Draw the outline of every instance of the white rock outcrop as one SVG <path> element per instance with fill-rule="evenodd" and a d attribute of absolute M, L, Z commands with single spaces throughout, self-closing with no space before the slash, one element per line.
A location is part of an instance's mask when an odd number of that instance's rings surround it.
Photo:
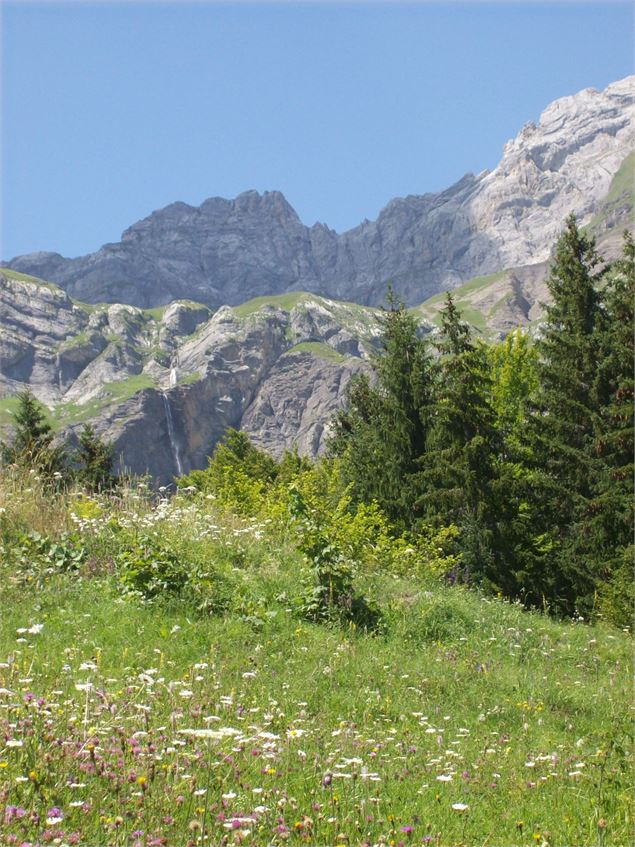
<path fill-rule="evenodd" d="M 631 76 L 600 91 L 586 89 L 574 96 L 563 97 L 550 104 L 541 115 L 538 124 L 528 123 L 515 138 L 506 144 L 501 161 L 495 170 L 482 176 L 468 206 L 477 231 L 486 234 L 499 256 L 499 269 L 545 261 L 568 213 L 574 212 L 582 225 L 588 223 L 602 199 L 606 196 L 613 178 L 628 153 L 635 149 L 635 77 Z"/>

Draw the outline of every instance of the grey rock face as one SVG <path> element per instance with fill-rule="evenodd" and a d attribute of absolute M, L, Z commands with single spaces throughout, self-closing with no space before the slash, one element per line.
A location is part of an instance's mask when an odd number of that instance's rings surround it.
<path fill-rule="evenodd" d="M 106 244 L 96 253 L 70 260 L 53 253 L 40 253 L 15 258 L 9 266 L 56 282 L 75 297 L 88 302 L 121 302 L 143 307 L 155 306 L 188 297 L 214 307 L 237 304 L 255 296 L 301 289 L 366 304 L 382 303 L 389 280 L 409 305 L 419 303 L 440 289 L 455 287 L 474 276 L 545 261 L 567 214 L 574 212 L 583 225 L 590 220 L 624 159 L 635 147 L 635 77 L 629 77 L 598 92 L 591 88 L 556 101 L 545 109 L 537 124 L 529 123 L 504 148 L 502 160 L 494 171 L 468 175 L 442 193 L 394 199 L 377 218 L 340 235 L 321 223 L 306 228 L 280 192 L 247 192 L 232 200 L 211 197 L 198 207 L 176 202 L 128 228 L 118 244 Z"/>
<path fill-rule="evenodd" d="M 95 310 L 73 303 L 64 291 L 30 280 L 11 278 L 9 271 L 0 275 L 0 389 L 5 397 L 27 386 L 50 408 L 61 432 L 73 437 L 86 419 L 113 444 L 119 469 L 152 476 L 157 484 L 170 482 L 175 475 L 205 466 L 214 446 L 229 426 L 247 430 L 257 443 L 276 455 L 293 446 L 302 454 L 315 455 L 323 450 L 328 422 L 343 400 L 345 387 L 352 375 L 368 367 L 368 357 L 380 328 L 374 311 L 309 295 L 299 295 L 287 310 L 268 305 L 242 312 L 225 306 L 210 316 L 207 308 L 175 303 L 158 316 L 128 305 L 105 305 Z"/>
<path fill-rule="evenodd" d="M 619 252 L 620 232 L 632 219 L 635 134 L 633 76 L 600 92 L 588 90 L 550 104 L 536 125 L 530 123 L 505 148 L 501 163 L 493 172 L 467 176 L 443 193 L 392 200 L 376 220 L 339 235 L 322 224 L 307 228 L 279 192 L 247 192 L 234 200 L 210 199 L 197 208 L 177 202 L 129 228 L 118 244 L 105 245 L 97 253 L 71 260 L 48 252 L 17 258 L 0 278 L 0 398 L 8 397 L 27 385 L 50 408 L 61 431 L 72 434 L 87 419 L 114 445 L 120 468 L 151 475 L 157 484 L 169 482 L 175 474 L 202 467 L 227 426 L 245 429 L 259 446 L 278 456 L 290 446 L 310 456 L 324 451 L 330 418 L 341 404 L 349 378 L 369 367 L 368 358 L 381 328 L 374 310 L 330 297 L 368 304 L 382 301 L 389 280 L 408 303 L 418 303 L 439 290 L 485 274 L 495 275 L 457 291 L 458 305 L 482 316 L 483 326 L 500 334 L 539 318 L 551 246 L 571 210 L 598 238 L 601 251 L 610 259 Z M 255 295 L 286 293 L 270 305 L 259 301 L 232 309 Z M 433 321 L 441 300 L 435 297 L 418 312 Z M 57 282 L 66 290 L 22 276 L 20 270 Z M 287 294 L 302 289 L 327 294 Z M 74 302 L 69 294 L 100 306 Z M 143 310 L 169 303 L 166 309 Z"/>
<path fill-rule="evenodd" d="M 353 375 L 368 369 L 362 359 L 351 359 L 340 363 L 330 362 L 310 353 L 292 351 L 278 359 L 265 381 L 260 385 L 256 394 L 241 420 L 241 429 L 249 434 L 254 445 L 278 458 L 291 443 L 303 455 L 315 456 L 324 452 L 329 434 L 329 424 L 335 413 L 343 404 L 346 386 Z"/>
<path fill-rule="evenodd" d="M 53 286 L 23 282 L 0 274 L 0 390 L 5 394 L 11 394 L 25 383 L 32 385 L 44 402 L 52 402 L 59 396 L 60 386 L 68 381 L 69 373 L 77 369 L 82 353 L 80 349 L 73 351 L 64 348 L 64 341 L 70 336 L 80 339 L 88 324 L 87 313 L 74 305 L 66 293 Z M 88 337 L 81 347 L 91 343 Z"/>

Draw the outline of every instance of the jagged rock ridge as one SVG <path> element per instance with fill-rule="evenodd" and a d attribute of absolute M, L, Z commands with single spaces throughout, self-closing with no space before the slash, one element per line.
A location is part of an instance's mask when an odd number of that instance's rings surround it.
<path fill-rule="evenodd" d="M 206 307 L 190 302 L 175 302 L 163 310 L 144 311 L 129 305 L 116 304 L 93 307 L 73 301 L 62 289 L 8 270 L 0 273 L 0 395 L 0 411 L 8 424 L 15 393 L 28 385 L 37 397 L 51 409 L 58 427 L 71 437 L 85 419 L 93 421 L 98 432 L 112 442 L 121 467 L 139 474 L 150 473 L 156 483 L 168 483 L 174 475 L 205 466 L 208 457 L 228 426 L 248 431 L 255 443 L 276 456 L 291 446 L 312 457 L 324 450 L 329 422 L 342 401 L 350 376 L 368 367 L 368 358 L 381 328 L 373 310 L 305 294 L 246 304 L 234 310 L 226 305 L 212 315 Z"/>
<path fill-rule="evenodd" d="M 390 280 L 408 304 L 418 304 L 441 289 L 456 287 L 470 278 L 510 268 L 544 262 L 567 214 L 574 211 L 583 225 L 591 221 L 624 160 L 635 147 L 635 77 L 628 77 L 599 92 L 591 88 L 548 105 L 537 124 L 529 123 L 505 146 L 501 161 L 494 171 L 465 177 L 442 193 L 394 199 L 377 218 L 340 235 L 322 224 L 306 227 L 280 192 L 245 192 L 232 201 L 214 197 L 195 207 L 176 202 L 126 229 L 120 243 L 104 245 L 98 252 L 71 260 L 50 252 L 18 257 L 6 264 L 13 268 L 57 283 L 73 296 L 88 302 L 120 302 L 148 308 L 188 297 L 215 308 L 223 304 L 237 304 L 255 296 L 301 289 L 365 304 L 379 304 Z"/>

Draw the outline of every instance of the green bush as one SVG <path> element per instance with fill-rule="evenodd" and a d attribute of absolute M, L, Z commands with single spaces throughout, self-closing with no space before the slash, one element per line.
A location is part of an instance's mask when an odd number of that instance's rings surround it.
<path fill-rule="evenodd" d="M 601 585 L 597 594 L 597 613 L 609 623 L 622 628 L 628 627 L 633 629 L 635 602 L 635 584 L 633 578 L 633 561 L 635 548 L 631 545 L 624 549 L 621 560 L 611 575 L 608 581 Z"/>
<path fill-rule="evenodd" d="M 3 546 L 5 559 L 16 570 L 27 576 L 43 575 L 62 572 L 77 571 L 86 559 L 86 551 L 80 538 L 75 534 L 63 532 L 56 538 L 37 532 L 20 532 L 13 535 L 9 534 Z"/>
<path fill-rule="evenodd" d="M 475 634 L 475 628 L 482 630 L 482 626 L 475 621 L 474 610 L 465 599 L 473 597 L 460 587 L 438 587 L 434 590 L 420 592 L 414 595 L 402 595 L 389 604 L 386 615 L 391 630 L 400 640 L 420 646 L 435 644 L 452 645 L 469 638 Z"/>
<path fill-rule="evenodd" d="M 351 581 L 351 562 L 359 573 L 370 574 L 388 573 L 415 576 L 426 583 L 434 582 L 455 572 L 460 562 L 459 531 L 455 526 L 432 528 L 422 524 L 410 532 L 399 531 L 391 522 L 377 502 L 354 503 L 348 489 L 343 486 L 340 459 L 324 459 L 314 463 L 288 451 L 278 463 L 251 445 L 245 434 L 229 430 L 225 439 L 216 449 L 205 471 L 195 471 L 178 481 L 182 491 L 190 487 L 226 512 L 263 521 L 268 536 L 281 542 L 289 541 L 300 549 L 307 544 L 307 528 L 294 506 L 294 498 L 300 498 L 314 525 L 320 527 L 322 551 L 331 548 L 330 575 L 326 581 L 333 584 L 335 593 L 342 599 L 350 594 L 345 584 Z M 316 561 L 316 551 L 305 552 L 309 561 Z M 315 595 L 309 604 L 325 605 Z M 314 586 L 306 591 L 320 593 L 321 588 Z"/>
<path fill-rule="evenodd" d="M 188 583 L 188 570 L 174 553 L 161 544 L 157 538 L 142 534 L 133 546 L 118 553 L 115 558 L 115 562 L 119 581 L 125 592 L 135 594 L 147 600 L 152 600 L 161 595 L 180 595 Z"/>
<path fill-rule="evenodd" d="M 369 604 L 365 598 L 356 594 L 353 583 L 354 573 L 352 563 L 320 524 L 320 515 L 308 507 L 297 487 L 290 490 L 290 513 L 299 521 L 300 537 L 298 548 L 305 556 L 311 568 L 311 576 L 301 600 L 301 612 L 307 619 L 315 621 L 349 622 L 368 630 L 377 629 L 381 616 L 379 610 Z"/>

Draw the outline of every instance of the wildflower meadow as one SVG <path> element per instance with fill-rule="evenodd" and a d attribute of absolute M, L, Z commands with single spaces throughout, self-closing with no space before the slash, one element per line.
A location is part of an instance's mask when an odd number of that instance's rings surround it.
<path fill-rule="evenodd" d="M 376 613 L 372 628 L 353 619 L 321 620 L 306 614 L 307 557 L 293 512 L 239 516 L 212 497 L 186 490 L 172 497 L 152 495 L 143 485 L 103 496 L 45 490 L 35 476 L 8 472 L 0 489 L 0 844 L 27 847 L 49 844 L 94 847 L 194 847 L 198 845 L 540 845 L 628 845 L 632 836 L 632 642 L 630 633 L 601 622 L 563 621 L 426 576 L 375 566 L 363 555 L 351 577 L 356 591 Z"/>

